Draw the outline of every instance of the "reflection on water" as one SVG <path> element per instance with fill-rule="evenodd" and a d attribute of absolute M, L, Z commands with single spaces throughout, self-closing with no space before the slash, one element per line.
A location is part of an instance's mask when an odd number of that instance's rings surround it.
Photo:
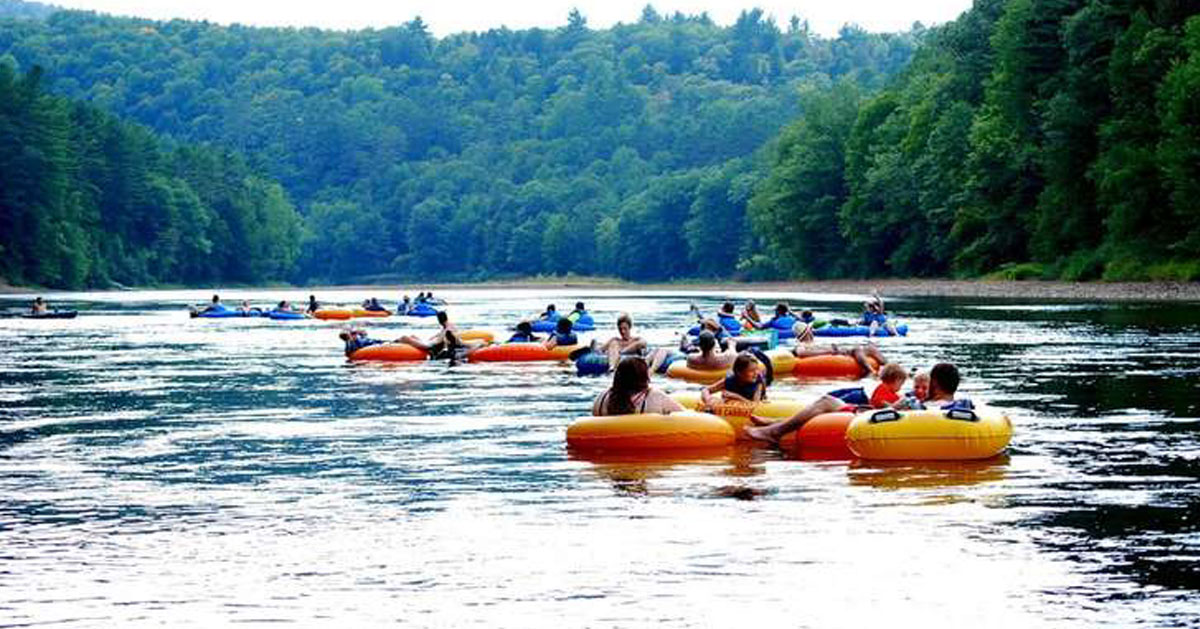
<path fill-rule="evenodd" d="M 910 367 L 951 359 L 964 366 L 964 392 L 1010 410 L 1018 429 L 1008 456 L 966 464 L 857 462 L 843 452 L 777 451 L 745 446 L 653 457 L 583 455 L 566 451 L 564 429 L 608 383 L 606 378 L 579 378 L 565 365 L 347 365 L 335 335 L 342 323 L 188 320 L 182 306 L 207 294 L 167 291 L 66 295 L 53 303 L 83 311 L 76 321 L 0 321 L 0 626 L 214 625 L 277 622 L 307 625 L 508 626 L 626 625 L 710 626 L 744 621 L 749 604 L 768 626 L 908 625 L 1175 626 L 1200 623 L 1196 599 L 1200 550 L 1200 351 L 1200 315 L 1186 307 L 918 299 L 888 301 L 913 327 L 912 337 L 880 341 L 886 354 Z M 591 290 L 578 294 L 561 291 L 446 291 L 453 317 L 462 327 L 500 329 L 520 316 L 583 298 L 603 327 L 627 310 L 652 343 L 673 343 L 691 302 L 710 310 L 726 297 L 809 304 L 829 314 L 853 315 L 854 296 Z M 433 332 L 430 320 L 391 319 L 358 323 L 380 338 Z M 225 300 L 303 301 L 308 292 L 232 291 Z M 836 383 L 784 380 L 774 387 L 782 395 L 816 396 Z M 369 294 L 325 292 L 321 300 L 355 302 Z"/>

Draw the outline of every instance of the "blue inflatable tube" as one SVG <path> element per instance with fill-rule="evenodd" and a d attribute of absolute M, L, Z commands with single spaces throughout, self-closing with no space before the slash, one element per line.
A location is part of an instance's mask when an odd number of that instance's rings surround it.
<path fill-rule="evenodd" d="M 575 361 L 578 375 L 583 376 L 592 376 L 607 374 L 609 369 L 608 357 L 604 354 L 596 352 L 588 352 Z"/>
<path fill-rule="evenodd" d="M 260 309 L 252 309 L 248 311 L 242 311 L 234 309 L 223 308 L 199 313 L 195 315 L 198 318 L 231 318 L 254 317 L 260 317 L 265 315 Z"/>
<path fill-rule="evenodd" d="M 438 311 L 433 307 L 425 303 L 421 303 L 410 308 L 408 312 L 404 313 L 407 316 L 423 317 L 436 316 Z"/>
<path fill-rule="evenodd" d="M 573 323 L 572 328 L 573 331 L 581 332 L 594 331 L 595 327 L 595 323 L 593 317 L 586 313 Z M 536 332 L 553 332 L 556 328 L 558 318 L 551 320 L 540 320 L 532 322 L 532 329 Z"/>
<path fill-rule="evenodd" d="M 304 313 L 284 311 L 273 310 L 268 313 L 269 318 L 273 320 L 295 320 L 306 319 L 307 317 Z"/>
<path fill-rule="evenodd" d="M 836 326 L 828 325 L 813 330 L 814 336 L 821 337 L 839 337 L 866 336 L 870 335 L 870 330 L 868 326 L 856 325 L 858 326 Z M 901 324 L 896 326 L 896 333 L 900 336 L 906 336 L 908 331 L 908 324 Z M 890 332 L 881 325 L 873 336 L 880 337 L 892 336 Z"/>

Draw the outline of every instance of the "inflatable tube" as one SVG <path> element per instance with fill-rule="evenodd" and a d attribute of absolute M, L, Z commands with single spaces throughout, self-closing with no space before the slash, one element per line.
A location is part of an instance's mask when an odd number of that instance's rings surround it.
<path fill-rule="evenodd" d="M 728 369 L 697 369 L 690 367 L 685 358 L 671 363 L 667 370 L 667 376 L 672 378 L 681 379 L 694 383 L 703 384 L 712 384 L 724 378 L 728 374 Z"/>
<path fill-rule="evenodd" d="M 780 441 L 780 447 L 802 449 L 808 451 L 820 451 L 825 454 L 820 459 L 848 459 L 854 456 L 848 446 L 846 438 L 847 429 L 855 417 L 854 413 L 842 412 L 840 413 L 825 413 L 812 418 L 796 431 L 784 436 Z"/>
<path fill-rule="evenodd" d="M 598 417 L 580 417 L 567 428 L 567 443 L 570 448 L 585 450 L 627 451 L 664 450 L 683 448 L 701 448 L 730 445 L 735 441 L 734 431 L 726 421 L 714 415 L 684 411 L 668 415 L 654 414 L 621 415 Z"/>
<path fill-rule="evenodd" d="M 856 379 L 862 377 L 861 367 L 853 357 L 842 355 L 823 355 L 796 359 L 792 373 L 799 377 L 842 378 L 852 378 Z M 878 367 L 874 360 L 868 358 L 868 363 L 874 368 Z"/>
<path fill-rule="evenodd" d="M 579 348 L 579 345 L 559 346 L 551 350 L 546 349 L 542 343 L 506 343 L 484 347 L 469 354 L 468 360 L 472 362 L 522 362 L 567 360 L 571 352 Z"/>
<path fill-rule="evenodd" d="M 974 409 L 899 411 L 887 409 L 863 413 L 856 416 L 847 429 L 846 440 L 851 451 L 860 458 L 871 460 L 971 460 L 991 458 L 1002 452 L 1009 445 L 1013 430 L 1009 416 L 995 409 L 978 407 Z"/>
<path fill-rule="evenodd" d="M 408 310 L 405 314 L 405 316 L 423 317 L 436 316 L 437 310 L 431 306 L 424 304 L 417 304 Z"/>
<path fill-rule="evenodd" d="M 602 353 L 596 352 L 588 352 L 578 358 L 575 362 L 578 376 L 593 376 L 606 374 L 609 370 L 608 356 Z"/>
<path fill-rule="evenodd" d="M 297 312 L 272 310 L 266 315 L 273 320 L 301 320 L 309 317 L 305 313 Z"/>
<path fill-rule="evenodd" d="M 78 311 L 56 311 L 47 312 L 34 314 L 35 313 L 28 313 L 21 315 L 21 318 L 28 319 L 73 319 L 77 317 Z"/>
<path fill-rule="evenodd" d="M 192 316 L 196 318 L 236 318 L 259 317 L 268 316 L 268 314 L 260 309 L 254 308 L 245 311 L 241 310 L 224 308 L 226 309 L 215 310 L 206 312 L 194 313 Z"/>
<path fill-rule="evenodd" d="M 774 373 L 777 378 L 786 375 L 793 375 L 797 361 L 796 357 L 792 353 L 790 349 L 786 348 L 776 348 L 763 353 L 770 359 Z"/>
<path fill-rule="evenodd" d="M 312 316 L 321 320 L 347 320 L 354 317 L 353 311 L 348 309 L 326 309 L 318 309 Z"/>
<path fill-rule="evenodd" d="M 459 333 L 459 339 L 465 341 L 484 341 L 490 343 L 494 342 L 494 334 L 491 332 L 483 330 L 467 330 Z"/>
<path fill-rule="evenodd" d="M 758 402 L 726 401 L 720 400 L 720 394 L 713 394 L 717 401 L 711 413 L 726 420 L 735 431 L 735 437 L 739 440 L 747 439 L 742 431 L 750 424 L 750 415 L 755 415 L 777 419 L 787 419 L 807 405 L 795 399 L 770 399 Z M 689 410 L 702 411 L 702 399 L 700 393 L 693 391 L 684 391 L 671 394 L 673 399 Z"/>
<path fill-rule="evenodd" d="M 783 447 L 825 451 L 824 459 L 847 459 L 853 456 L 846 443 L 846 430 L 856 415 L 852 413 L 825 413 L 812 418 L 798 430 L 784 436 L 779 443 Z M 714 407 L 712 413 L 726 420 L 734 430 L 736 439 L 740 441 L 747 440 L 744 431 L 745 427 L 751 425 L 750 414 L 782 421 L 788 419 L 807 406 L 806 402 L 788 398 L 773 398 L 759 402 L 720 401 Z M 700 393 L 689 391 L 675 393 L 670 396 L 686 408 L 699 411 L 701 407 Z"/>
<path fill-rule="evenodd" d="M 361 308 L 357 308 L 352 311 L 353 316 L 357 318 L 378 317 L 388 317 L 393 314 L 389 311 L 378 311 L 366 310 Z"/>
<path fill-rule="evenodd" d="M 577 332 L 586 332 L 595 330 L 595 322 L 591 315 L 585 314 L 576 321 L 572 323 L 572 331 Z M 557 321 L 563 317 L 558 317 L 552 320 L 540 320 L 532 322 L 531 326 L 534 332 L 552 332 L 556 331 Z"/>
<path fill-rule="evenodd" d="M 349 356 L 349 360 L 358 361 L 376 361 L 399 362 L 422 361 L 428 359 L 428 355 L 425 351 L 410 345 L 402 343 L 385 343 L 365 347 L 358 349 Z"/>
<path fill-rule="evenodd" d="M 870 331 L 869 327 L 860 325 L 852 326 L 829 326 L 813 329 L 814 336 L 821 337 L 835 337 L 868 336 Z M 896 326 L 897 335 L 902 336 L 906 336 L 909 328 L 906 324 L 901 324 Z M 874 336 L 879 337 L 893 336 L 884 327 L 880 326 L 876 331 Z"/>

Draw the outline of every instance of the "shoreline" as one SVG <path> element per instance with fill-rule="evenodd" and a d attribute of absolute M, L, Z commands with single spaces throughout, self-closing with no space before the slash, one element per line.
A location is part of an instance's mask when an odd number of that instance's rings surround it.
<path fill-rule="evenodd" d="M 614 289 L 636 291 L 671 290 L 693 290 L 711 292 L 791 292 L 860 294 L 867 295 L 877 289 L 886 297 L 935 297 L 1041 299 L 1070 301 L 1167 302 L 1200 301 L 1200 282 L 1073 282 L 1030 280 L 1019 281 L 999 280 L 893 279 L 869 280 L 814 280 L 755 282 L 687 281 L 643 284 L 598 278 L 531 278 L 524 280 L 507 280 L 490 282 L 440 283 L 419 284 L 410 290 L 416 290 L 511 289 Z M 368 290 L 394 286 L 398 283 L 358 284 L 300 287 L 284 285 L 266 285 L 255 287 L 264 290 Z M 62 291 L 41 290 L 42 294 L 51 295 L 72 292 L 118 293 L 139 290 L 198 290 L 202 289 L 173 287 Z M 0 282 L 0 295 L 37 293 L 39 289 L 15 287 Z"/>

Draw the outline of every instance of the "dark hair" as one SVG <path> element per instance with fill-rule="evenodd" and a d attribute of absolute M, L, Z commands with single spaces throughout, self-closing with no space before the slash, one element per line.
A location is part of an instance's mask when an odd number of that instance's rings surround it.
<path fill-rule="evenodd" d="M 560 318 L 557 322 L 555 327 L 557 333 L 562 334 L 566 334 L 571 332 L 573 323 L 569 319 L 565 318 Z"/>
<path fill-rule="evenodd" d="M 339 335 L 339 338 L 344 341 L 348 341 L 351 337 L 350 333 L 346 331 L 342 331 Z"/>
<path fill-rule="evenodd" d="M 783 316 L 789 312 L 789 306 L 785 303 L 780 302 L 776 304 L 775 308 L 775 312 L 777 316 Z"/>
<path fill-rule="evenodd" d="M 722 306 L 722 312 L 729 313 L 734 313 L 734 304 L 729 301 L 725 301 Z"/>
<path fill-rule="evenodd" d="M 650 376 L 648 366 L 644 359 L 634 356 L 627 356 L 621 360 L 615 370 L 611 392 L 609 396 L 607 414 L 613 415 L 622 414 L 630 414 L 634 412 L 632 400 L 633 396 L 645 390 L 649 387 Z"/>
<path fill-rule="evenodd" d="M 716 337 L 711 331 L 703 330 L 698 337 L 698 345 L 702 352 L 707 353 L 713 350 L 716 344 Z"/>
<path fill-rule="evenodd" d="M 960 383 L 961 376 L 958 369 L 953 363 L 939 363 L 930 370 L 930 377 L 931 385 L 936 386 L 939 392 L 950 395 L 955 394 Z"/>
<path fill-rule="evenodd" d="M 629 324 L 630 327 L 632 327 L 633 323 L 631 316 L 627 313 L 621 313 L 618 317 L 616 321 L 618 328 L 622 322 Z"/>
<path fill-rule="evenodd" d="M 218 303 L 220 300 L 218 295 L 216 294 L 214 294 L 212 298 L 212 303 Z"/>
<path fill-rule="evenodd" d="M 556 307 L 555 304 L 549 304 L 547 307 L 547 312 L 554 311 L 556 311 Z"/>
<path fill-rule="evenodd" d="M 315 301 L 315 295 L 310 294 L 310 301 Z"/>
<path fill-rule="evenodd" d="M 278 303 L 277 309 L 283 309 L 286 303 L 286 300 L 283 300 Z"/>
<path fill-rule="evenodd" d="M 532 326 L 531 322 L 527 321 L 522 321 L 517 324 L 517 331 L 527 334 L 532 334 Z"/>
<path fill-rule="evenodd" d="M 804 318 L 811 318 L 813 315 L 812 311 L 808 309 L 806 309 L 801 312 L 801 317 Z"/>
<path fill-rule="evenodd" d="M 581 311 L 585 310 L 584 302 L 580 301 L 577 301 L 575 305 L 575 309 L 579 311 Z"/>
<path fill-rule="evenodd" d="M 448 319 L 448 315 L 446 311 L 441 310 L 436 313 L 436 318 L 439 324 L 443 324 L 447 323 Z"/>
<path fill-rule="evenodd" d="M 742 352 L 737 355 L 731 369 L 735 375 L 739 375 L 756 362 L 757 362 L 757 358 L 749 352 Z"/>

